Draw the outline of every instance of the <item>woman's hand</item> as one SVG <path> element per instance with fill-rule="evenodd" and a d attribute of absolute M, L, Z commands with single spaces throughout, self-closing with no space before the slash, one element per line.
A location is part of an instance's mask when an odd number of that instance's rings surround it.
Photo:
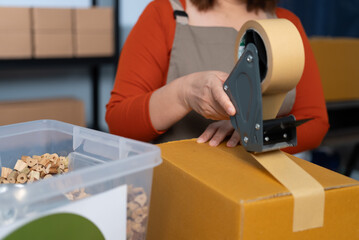
<path fill-rule="evenodd" d="M 227 78 L 229 74 L 223 72 L 217 71 L 208 71 L 204 72 L 199 72 L 190 74 L 185 76 L 182 83 L 182 97 L 184 105 L 200 114 L 204 117 L 209 119 L 218 120 L 228 119 L 228 116 L 233 116 L 235 113 L 235 109 L 232 103 L 227 95 L 223 89 L 223 83 Z"/>
<path fill-rule="evenodd" d="M 166 130 L 181 119 L 188 113 L 193 110 L 200 114 L 206 118 L 217 120 L 227 119 L 231 116 L 235 114 L 235 109 L 232 103 L 222 87 L 224 82 L 228 77 L 227 73 L 216 71 L 207 71 L 205 72 L 199 72 L 186 75 L 175 80 L 170 83 L 163 86 L 153 92 L 150 99 L 149 108 L 150 116 L 153 127 L 159 131 Z"/>
<path fill-rule="evenodd" d="M 203 143 L 209 141 L 209 145 L 212 146 L 218 146 L 227 136 L 231 135 L 231 136 L 226 145 L 229 147 L 233 147 L 237 146 L 240 140 L 240 137 L 238 132 L 234 130 L 234 129 L 230 121 L 231 120 L 222 120 L 213 123 L 208 126 L 205 131 L 201 134 L 197 140 L 198 143 Z"/>

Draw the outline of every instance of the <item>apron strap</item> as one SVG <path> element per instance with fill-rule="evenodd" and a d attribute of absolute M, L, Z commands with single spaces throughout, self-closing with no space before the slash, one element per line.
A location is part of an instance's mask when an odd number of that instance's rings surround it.
<path fill-rule="evenodd" d="M 188 24 L 188 16 L 186 12 L 184 10 L 181 3 L 180 4 L 179 0 L 169 0 L 171 4 L 174 11 L 173 10 L 174 17 L 177 23 L 183 24 L 184 25 Z"/>

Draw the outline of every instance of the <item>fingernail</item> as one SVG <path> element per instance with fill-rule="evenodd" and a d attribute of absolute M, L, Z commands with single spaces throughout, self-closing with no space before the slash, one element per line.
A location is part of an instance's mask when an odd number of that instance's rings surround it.
<path fill-rule="evenodd" d="M 201 138 L 198 138 L 197 141 L 197 143 L 203 143 L 205 141 Z"/>
<path fill-rule="evenodd" d="M 234 147 L 234 142 L 230 141 L 228 141 L 227 144 L 228 147 Z"/>
<path fill-rule="evenodd" d="M 228 112 L 230 116 L 231 114 L 231 116 L 235 114 L 235 109 L 233 107 L 229 107 L 228 109 L 227 107 L 227 112 Z"/>
<path fill-rule="evenodd" d="M 209 143 L 210 146 L 216 146 L 217 144 L 217 142 L 213 140 L 212 139 Z"/>

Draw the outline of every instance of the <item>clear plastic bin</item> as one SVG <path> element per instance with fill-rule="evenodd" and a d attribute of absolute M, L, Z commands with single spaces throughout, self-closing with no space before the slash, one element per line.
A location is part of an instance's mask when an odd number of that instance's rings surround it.
<path fill-rule="evenodd" d="M 145 239 L 147 221 L 143 221 L 137 228 L 141 227 L 141 233 L 133 231 L 127 223 L 132 214 L 126 209 L 133 189 L 144 190 L 147 199 L 144 207 L 149 207 L 153 168 L 161 163 L 160 150 L 157 146 L 57 121 L 50 120 L 35 121 L 4 126 L 0 126 L 0 167 L 13 168 L 17 160 L 23 155 L 29 156 L 47 153 L 56 153 L 60 156 L 69 156 L 69 172 L 52 178 L 40 180 L 33 183 L 23 185 L 15 184 L 0 184 L 0 238 L 13 239 L 17 230 L 25 228 L 30 223 L 43 219 L 39 231 L 51 228 L 43 224 L 51 221 L 46 218 L 51 215 L 62 213 L 72 213 L 71 206 L 86 214 L 95 215 L 94 220 L 89 218 L 89 221 L 95 224 L 105 239 Z M 83 199 L 75 200 L 67 199 L 66 194 L 81 189 L 89 196 Z M 87 217 L 82 214 L 75 211 L 75 215 Z M 73 230 L 69 236 L 76 236 Z M 67 232 L 59 222 L 63 232 Z M 105 221 L 97 224 L 103 217 Z M 26 239 L 33 239 L 28 234 Z M 85 240 L 85 236 L 80 234 L 81 238 Z M 92 233 L 93 239 L 98 238 Z M 31 231 L 35 231 L 36 227 L 33 227 Z M 92 232 L 85 229 L 81 231 Z M 127 237 L 125 232 L 127 226 Z"/>

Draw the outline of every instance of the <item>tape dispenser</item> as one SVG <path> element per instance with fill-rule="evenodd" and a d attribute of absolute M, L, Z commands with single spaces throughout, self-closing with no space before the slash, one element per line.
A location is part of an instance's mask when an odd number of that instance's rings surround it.
<path fill-rule="evenodd" d="M 247 151 L 257 153 L 275 150 L 291 146 L 296 146 L 297 142 L 297 138 L 296 127 L 312 119 L 304 119 L 297 121 L 293 115 L 278 118 L 268 119 L 263 119 L 263 92 L 262 85 L 267 76 L 269 70 L 268 67 L 275 67 L 267 61 L 276 57 L 273 51 L 285 51 L 285 49 L 276 49 L 272 46 L 268 46 L 268 37 L 266 44 L 260 34 L 254 29 L 250 27 L 243 34 L 239 48 L 240 57 L 225 83 L 224 82 L 223 88 L 236 108 L 236 114 L 230 117 L 231 122 L 235 130 L 239 132 L 241 139 L 241 144 Z M 295 87 L 301 76 L 304 65 L 304 55 L 303 45 L 301 45 L 303 53 L 303 57 L 299 56 L 299 61 L 303 61 L 303 63 L 296 66 L 302 68 L 294 79 L 292 88 Z M 270 92 L 273 94 L 291 89 L 281 88 L 279 83 L 279 90 Z M 268 56 L 266 49 L 271 47 L 272 56 Z M 275 20 L 272 20 L 273 24 L 277 24 Z M 291 57 L 289 53 L 288 57 Z"/>

